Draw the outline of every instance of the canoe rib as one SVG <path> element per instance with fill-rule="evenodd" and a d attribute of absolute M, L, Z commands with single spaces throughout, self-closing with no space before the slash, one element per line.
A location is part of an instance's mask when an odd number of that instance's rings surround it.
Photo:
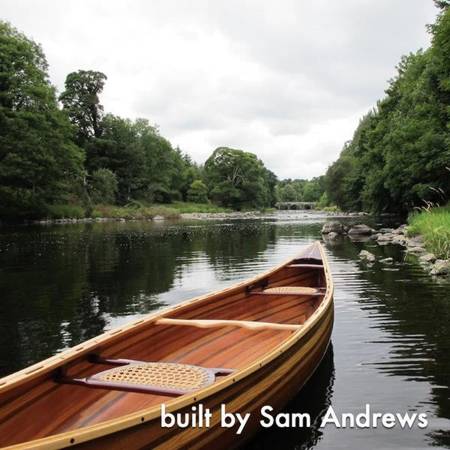
<path fill-rule="evenodd" d="M 295 331 L 301 328 L 301 325 L 289 324 L 283 324 L 264 322 L 245 321 L 237 320 L 199 320 L 181 319 L 161 318 L 156 321 L 156 325 L 170 325 L 191 326 L 199 328 L 208 328 L 232 326 L 245 328 L 251 330 L 266 330 L 270 329 L 275 330 L 284 330 L 282 331 L 290 330 Z"/>

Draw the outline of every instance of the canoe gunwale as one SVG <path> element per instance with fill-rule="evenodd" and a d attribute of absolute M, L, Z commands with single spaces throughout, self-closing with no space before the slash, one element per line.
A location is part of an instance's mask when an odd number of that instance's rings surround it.
<path fill-rule="evenodd" d="M 126 325 L 110 331 L 82 343 L 70 349 L 6 377 L 0 380 L 0 394 L 8 391 L 34 379 L 41 377 L 63 365 L 76 361 L 81 357 L 100 349 L 102 343 L 120 340 L 132 331 L 136 333 L 172 313 L 194 303 L 199 303 L 205 300 L 230 295 L 257 283 L 261 282 L 302 256 L 303 252 L 299 256 L 289 259 L 261 274 L 221 290 L 206 294 L 150 314 L 143 318 Z M 191 394 L 187 394 L 164 402 L 167 412 L 173 412 L 207 398 L 247 377 L 264 366 L 272 362 L 292 347 L 317 324 L 322 317 L 327 314 L 332 314 L 334 289 L 329 266 L 324 250 L 321 243 L 317 241 L 306 248 L 311 252 L 311 248 L 319 250 L 322 261 L 326 286 L 322 301 L 305 323 L 291 333 L 283 342 L 268 353 L 246 367 L 235 372 L 230 376 L 225 377 L 217 381 L 212 385 L 201 389 Z M 160 404 L 139 411 L 92 425 L 30 441 L 12 445 L 6 448 L 13 449 L 56 449 L 72 446 L 129 428 L 134 427 L 157 418 L 160 414 Z"/>

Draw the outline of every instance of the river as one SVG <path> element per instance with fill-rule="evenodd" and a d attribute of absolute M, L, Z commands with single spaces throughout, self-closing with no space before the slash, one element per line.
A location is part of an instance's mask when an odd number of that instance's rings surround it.
<path fill-rule="evenodd" d="M 101 223 L 43 226 L 4 227 L 0 229 L 0 327 L 0 373 L 6 375 L 121 324 L 129 322 L 151 311 L 226 286 L 260 272 L 297 253 L 302 246 L 320 238 L 320 230 L 326 218 L 322 214 L 299 212 L 274 212 L 258 219 L 245 220 Z M 262 431 L 246 445 L 247 449 L 359 449 L 364 448 L 397 449 L 450 448 L 450 281 L 432 281 L 414 259 L 406 259 L 400 247 L 390 245 L 381 247 L 371 242 L 353 242 L 346 238 L 326 244 L 335 283 L 335 323 L 331 346 L 322 364 L 303 391 L 288 406 L 285 411 L 308 412 L 316 423 L 310 428 L 272 429 Z M 321 429 L 317 424 L 330 404 L 337 413 L 360 413 L 367 403 L 377 412 L 419 412 L 428 414 L 428 428 L 337 429 L 331 425 Z M 364 248 L 380 256 L 395 258 L 392 265 L 375 264 L 369 267 L 360 262 L 358 252 Z"/>

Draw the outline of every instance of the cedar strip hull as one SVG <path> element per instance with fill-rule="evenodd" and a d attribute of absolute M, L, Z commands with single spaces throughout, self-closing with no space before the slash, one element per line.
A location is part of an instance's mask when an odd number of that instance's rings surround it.
<path fill-rule="evenodd" d="M 301 255 L 307 267 L 290 267 L 291 260 L 259 276 L 218 292 L 200 297 L 152 314 L 131 324 L 104 334 L 42 362 L 0 380 L 0 446 L 17 449 L 49 450 L 71 447 L 86 449 L 108 448 L 123 449 L 233 448 L 249 437 L 259 428 L 261 406 L 270 405 L 277 411 L 298 392 L 314 372 L 325 353 L 329 343 L 333 324 L 333 282 L 322 246 L 315 242 Z M 63 369 L 69 377 L 88 376 L 111 367 L 91 363 L 88 356 L 92 352 L 103 357 L 149 361 L 165 361 L 236 369 L 232 375 L 218 376 L 212 385 L 174 399 L 158 395 L 119 391 L 112 389 L 95 389 L 58 383 L 55 379 L 56 370 Z M 201 404 L 213 413 L 211 427 L 161 428 L 160 407 L 163 402 L 170 413 L 191 412 L 192 407 Z M 326 289 L 319 298 L 305 295 L 257 296 L 252 291 L 279 286 L 299 286 Z M 219 423 L 221 404 L 231 413 L 251 413 L 251 418 L 241 435 L 236 434 L 237 428 L 222 428 Z M 192 320 L 218 320 L 225 326 L 217 328 L 197 328 L 187 323 Z M 257 329 L 234 327 L 231 321 L 251 321 L 262 324 Z M 158 324 L 160 318 L 182 320 L 183 326 L 177 325 L 177 320 Z M 295 329 L 275 328 L 272 324 L 296 325 Z"/>
<path fill-rule="evenodd" d="M 169 450 L 186 448 L 193 449 L 203 449 L 214 448 L 215 450 L 235 448 L 253 435 L 259 429 L 260 409 L 266 405 L 271 405 L 274 409 L 273 415 L 282 408 L 291 398 L 297 394 L 312 375 L 320 363 L 329 345 L 333 324 L 333 310 L 332 305 L 312 330 L 301 339 L 288 351 L 281 355 L 271 363 L 215 395 L 195 403 L 198 408 L 200 402 L 205 408 L 209 408 L 213 415 L 210 428 L 202 427 L 181 429 L 176 427 L 170 428 L 162 428 L 160 418 L 111 435 L 75 446 L 76 449 L 93 450 L 101 448 L 116 449 L 150 449 Z M 220 408 L 223 403 L 227 412 L 246 414 L 251 413 L 250 419 L 241 435 L 236 435 L 237 427 L 228 429 L 220 426 Z M 190 412 L 193 405 L 187 408 L 171 412 Z"/>

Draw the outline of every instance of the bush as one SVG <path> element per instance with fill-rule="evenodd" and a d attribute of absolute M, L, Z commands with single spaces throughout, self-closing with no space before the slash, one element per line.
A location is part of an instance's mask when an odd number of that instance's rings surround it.
<path fill-rule="evenodd" d="M 98 203 L 114 203 L 118 189 L 118 183 L 116 175 L 109 169 L 102 168 L 97 170 L 92 173 L 90 183 L 89 190 L 92 202 L 95 204 Z"/>
<path fill-rule="evenodd" d="M 208 203 L 207 190 L 207 186 L 200 180 L 194 180 L 191 184 L 189 189 L 187 193 L 187 201 L 195 203 Z"/>
<path fill-rule="evenodd" d="M 85 211 L 83 207 L 79 205 L 61 204 L 57 204 L 53 205 L 49 205 L 47 208 L 47 217 L 50 219 L 76 218 L 79 219 L 85 217 Z"/>

